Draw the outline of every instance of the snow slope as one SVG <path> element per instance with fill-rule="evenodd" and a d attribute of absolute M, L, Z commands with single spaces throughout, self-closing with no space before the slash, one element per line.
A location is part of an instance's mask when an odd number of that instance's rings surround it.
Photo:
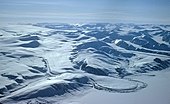
<path fill-rule="evenodd" d="M 160 71 L 170 67 L 170 49 L 169 36 L 170 30 L 168 25 L 154 25 L 116 24 L 103 23 L 83 24 L 79 25 L 69 24 L 45 23 L 38 23 L 36 24 L 21 24 L 2 26 L 0 28 L 0 98 L 0 102 L 5 103 L 29 103 L 27 104 L 36 103 L 60 103 L 69 96 L 72 96 L 77 93 L 85 91 L 88 89 L 94 89 L 114 93 L 128 93 L 137 92 L 140 90 L 148 87 L 149 83 L 142 79 L 134 78 L 134 76 L 143 76 L 154 71 Z"/>

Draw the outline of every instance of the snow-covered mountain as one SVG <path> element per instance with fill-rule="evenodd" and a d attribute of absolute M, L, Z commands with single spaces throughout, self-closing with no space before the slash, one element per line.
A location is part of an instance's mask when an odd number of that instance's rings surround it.
<path fill-rule="evenodd" d="M 81 92 L 87 89 L 94 89 L 120 93 L 127 93 L 134 92 L 146 88 L 149 83 L 146 83 L 141 80 L 133 79 L 133 76 L 141 76 L 152 71 L 157 71 L 164 70 L 170 67 L 170 25 L 155 25 L 147 24 L 143 25 L 127 24 L 94 23 L 88 24 L 72 24 L 50 23 L 39 23 L 35 24 L 21 24 L 2 26 L 0 28 L 0 102 L 5 103 L 26 103 L 30 104 L 35 103 L 51 103 L 58 102 L 65 95 L 70 95 L 77 92 Z"/>

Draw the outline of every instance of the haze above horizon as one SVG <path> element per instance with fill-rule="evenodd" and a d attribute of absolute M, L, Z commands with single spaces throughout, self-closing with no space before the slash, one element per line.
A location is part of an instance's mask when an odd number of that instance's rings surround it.
<path fill-rule="evenodd" d="M 120 23 L 143 23 L 166 24 L 170 24 L 170 12 L 169 14 L 170 6 L 170 1 L 168 0 L 0 0 L 0 21 L 1 23 L 20 22 L 57 22 L 70 23 L 99 22 Z"/>

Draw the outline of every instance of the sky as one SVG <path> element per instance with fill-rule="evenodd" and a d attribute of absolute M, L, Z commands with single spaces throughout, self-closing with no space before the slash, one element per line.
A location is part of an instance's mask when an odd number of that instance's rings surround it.
<path fill-rule="evenodd" d="M 5 23 L 12 22 L 50 22 L 71 23 L 81 23 L 98 22 L 119 23 L 144 23 L 165 24 L 170 24 L 170 0 L 0 0 L 0 23 L 7 22 Z"/>

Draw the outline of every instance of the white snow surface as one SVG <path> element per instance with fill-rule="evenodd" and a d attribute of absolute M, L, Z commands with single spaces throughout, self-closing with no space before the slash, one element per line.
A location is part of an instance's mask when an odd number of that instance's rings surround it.
<path fill-rule="evenodd" d="M 0 27 L 0 103 L 7 104 L 11 104 L 15 103 L 22 104 L 32 104 L 36 103 L 51 104 L 92 104 L 96 103 L 101 104 L 105 103 L 110 104 L 116 103 L 117 104 L 128 103 L 135 104 L 142 101 L 140 98 L 142 95 L 145 103 L 153 103 L 152 99 L 156 97 L 155 104 L 159 104 L 160 100 L 166 104 L 170 104 L 169 97 L 170 85 L 168 81 L 170 77 L 168 76 L 170 65 L 170 39 L 168 38 L 170 33 L 168 26 L 150 25 L 120 24 L 101 23 L 91 24 L 66 24 L 44 23 L 38 23 L 36 24 L 12 24 Z M 168 87 L 158 86 L 160 85 L 165 85 Z M 136 99 L 138 100 L 131 101 L 131 99 Z"/>

